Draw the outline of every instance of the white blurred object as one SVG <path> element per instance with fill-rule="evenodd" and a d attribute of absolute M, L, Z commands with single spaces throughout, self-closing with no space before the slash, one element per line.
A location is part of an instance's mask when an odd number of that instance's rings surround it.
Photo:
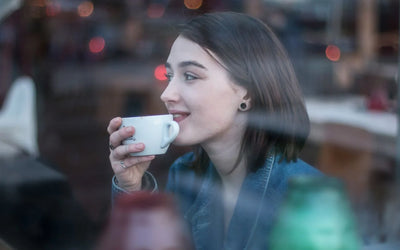
<path fill-rule="evenodd" d="M 37 138 L 37 126 L 36 103 L 36 92 L 33 80 L 29 77 L 23 76 L 16 79 L 9 90 L 0 113 L 0 157 L 12 157 L 22 153 L 26 153 L 32 156 L 38 156 L 39 154 Z"/>
<path fill-rule="evenodd" d="M 4 18 L 6 17 L 21 6 L 22 0 L 0 0 L 0 21 Z"/>

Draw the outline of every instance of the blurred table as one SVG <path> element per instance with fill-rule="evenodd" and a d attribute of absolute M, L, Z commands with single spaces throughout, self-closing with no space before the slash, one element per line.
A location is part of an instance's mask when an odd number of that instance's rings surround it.
<path fill-rule="evenodd" d="M 375 142 L 373 146 L 373 151 L 391 157 L 395 157 L 396 153 L 397 127 L 398 127 L 396 114 L 391 112 L 371 111 L 366 108 L 366 98 L 359 96 L 348 96 L 346 97 L 339 97 L 335 98 L 331 97 L 326 98 L 318 97 L 310 97 L 305 100 L 307 110 L 310 118 L 311 124 L 310 140 L 316 142 L 322 142 L 324 139 L 324 134 L 323 127 L 325 124 L 332 123 L 340 124 L 363 129 L 369 132 L 374 136 Z"/>

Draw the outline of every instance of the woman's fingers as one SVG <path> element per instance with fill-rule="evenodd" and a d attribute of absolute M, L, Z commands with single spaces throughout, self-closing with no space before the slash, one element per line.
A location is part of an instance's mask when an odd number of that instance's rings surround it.
<path fill-rule="evenodd" d="M 121 127 L 122 122 L 122 118 L 120 117 L 115 117 L 117 118 L 113 118 L 109 123 L 108 128 L 107 126 L 107 131 L 110 135 L 109 147 L 111 151 L 115 149 L 118 145 L 120 145 L 122 140 L 118 141 L 115 140 L 119 138 L 116 135 L 112 136 L 117 132 L 118 132 L 120 125 Z M 113 140 L 111 138 L 117 138 Z"/>
<path fill-rule="evenodd" d="M 109 138 L 110 142 L 109 140 L 110 146 L 111 144 L 114 149 L 116 148 L 120 145 L 122 141 L 132 136 L 133 135 L 135 130 L 134 127 L 125 127 L 120 129 L 119 129 L 111 134 Z"/>
<path fill-rule="evenodd" d="M 122 118 L 120 117 L 116 117 L 112 119 L 109 124 L 107 128 L 107 131 L 110 135 L 117 130 L 118 130 L 122 123 Z"/>
<path fill-rule="evenodd" d="M 140 164 L 140 163 L 150 161 L 154 159 L 156 157 L 153 155 L 149 156 L 135 157 L 131 157 L 124 159 L 124 164 L 126 168 L 127 168 Z"/>
<path fill-rule="evenodd" d="M 149 156 L 143 156 L 137 157 L 133 156 L 125 158 L 120 160 L 116 160 L 112 161 L 112 166 L 113 168 L 115 173 L 118 174 L 133 169 L 136 171 L 140 170 L 138 171 L 142 172 L 138 175 L 143 175 L 143 173 L 147 167 L 150 163 L 148 163 L 156 157 L 153 155 Z M 140 168 L 144 167 L 144 169 L 143 170 Z M 135 169 L 135 167 L 137 168 L 139 169 Z"/>
<path fill-rule="evenodd" d="M 145 172 L 148 168 L 151 162 L 155 156 L 145 156 L 141 157 L 130 157 L 115 163 L 113 166 L 114 172 L 118 181 L 118 186 L 130 192 L 135 191 L 141 190 L 142 186 L 142 178 Z"/>
<path fill-rule="evenodd" d="M 129 156 L 130 153 L 134 153 L 143 151 L 145 147 L 146 146 L 142 143 L 134 143 L 136 144 L 121 145 L 112 150 L 110 156 L 115 159 L 118 160 L 124 159 Z"/>
<path fill-rule="evenodd" d="M 106 131 L 110 134 L 109 139 L 110 154 L 109 157 L 112 168 L 119 182 L 119 186 L 129 191 L 140 190 L 141 186 L 141 180 L 144 173 L 149 166 L 151 161 L 156 157 L 154 155 L 148 156 L 132 156 L 129 154 L 143 151 L 146 146 L 142 143 L 137 143 L 125 145 L 121 145 L 122 141 L 132 136 L 135 132 L 134 127 L 124 127 L 120 129 L 123 120 L 119 117 L 111 119 Z"/>

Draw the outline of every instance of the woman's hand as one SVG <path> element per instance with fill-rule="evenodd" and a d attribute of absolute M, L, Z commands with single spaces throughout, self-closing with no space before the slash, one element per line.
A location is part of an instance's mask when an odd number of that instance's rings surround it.
<path fill-rule="evenodd" d="M 118 186 L 128 191 L 136 191 L 141 190 L 142 182 L 142 178 L 150 163 L 155 157 L 154 155 L 150 156 L 130 156 L 129 153 L 140 152 L 144 150 L 145 145 L 142 143 L 137 143 L 126 145 L 121 145 L 121 142 L 127 138 L 132 136 L 135 131 L 134 127 L 126 127 L 119 129 L 123 120 L 119 116 L 111 120 L 108 126 L 107 130 L 110 136 L 109 138 L 110 148 L 110 153 L 109 157 L 112 168 L 118 181 Z"/>

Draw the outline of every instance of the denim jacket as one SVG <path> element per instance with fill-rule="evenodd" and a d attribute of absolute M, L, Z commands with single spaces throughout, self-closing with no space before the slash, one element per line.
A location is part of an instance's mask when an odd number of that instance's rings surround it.
<path fill-rule="evenodd" d="M 273 153 L 269 154 L 264 165 L 256 171 L 248 174 L 243 182 L 232 218 L 226 233 L 224 235 L 224 222 L 222 198 L 219 189 L 220 178 L 211 162 L 203 175 L 199 176 L 191 169 L 190 164 L 194 157 L 193 153 L 187 153 L 175 161 L 169 171 L 167 186 L 167 191 L 174 193 L 177 199 L 184 217 L 192 231 L 193 242 L 197 250 L 268 249 L 268 236 L 287 189 L 288 180 L 292 177 L 298 175 L 309 175 L 322 176 L 321 172 L 299 159 L 296 162 L 281 160 L 281 156 Z M 154 176 L 147 172 L 143 180 L 148 190 L 157 191 L 157 185 Z M 113 198 L 124 190 L 119 188 L 114 177 L 112 184 L 112 190 Z"/>
<path fill-rule="evenodd" d="M 280 155 L 269 154 L 264 165 L 255 172 L 249 173 L 243 182 L 230 224 L 224 236 L 224 220 L 222 202 L 219 190 L 219 177 L 213 165 L 209 165 L 204 175 L 200 177 L 196 175 L 189 165 L 193 158 L 193 153 L 188 153 L 177 160 L 171 167 L 168 178 L 167 189 L 176 195 L 180 204 L 183 214 L 191 229 L 195 247 L 199 250 L 242 249 L 268 249 L 268 235 L 285 194 L 288 182 L 291 177 L 298 175 L 310 175 L 323 176 L 321 172 L 299 159 L 295 162 L 280 161 Z"/>

